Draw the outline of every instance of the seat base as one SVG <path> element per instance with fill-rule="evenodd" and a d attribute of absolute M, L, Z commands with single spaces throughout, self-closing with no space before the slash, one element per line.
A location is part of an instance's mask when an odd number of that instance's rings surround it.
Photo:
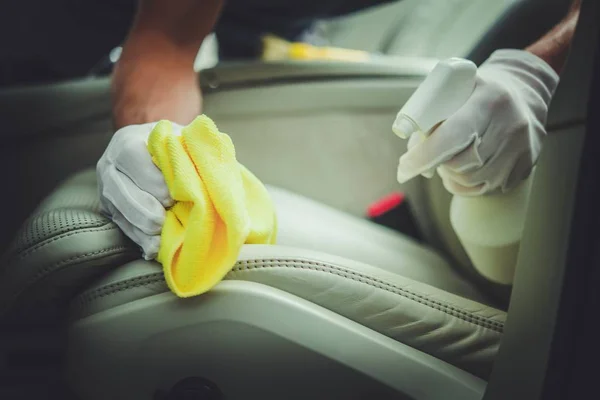
<path fill-rule="evenodd" d="M 181 300 L 169 293 L 157 294 L 97 313 L 74 322 L 70 329 L 69 380 L 79 395 L 86 400 L 114 399 L 141 400 L 151 399 L 158 390 L 167 390 L 182 379 L 192 376 L 207 379 L 215 384 L 227 399 L 330 399 L 334 398 L 355 399 L 438 399 L 442 398 L 481 399 L 485 389 L 484 381 L 442 361 L 389 338 L 317 305 L 280 290 L 259 283 L 239 281 L 224 281 L 208 294 L 197 298 Z"/>

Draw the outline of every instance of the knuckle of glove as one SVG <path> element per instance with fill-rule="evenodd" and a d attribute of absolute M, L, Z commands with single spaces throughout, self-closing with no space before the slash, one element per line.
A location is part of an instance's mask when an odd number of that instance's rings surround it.
<path fill-rule="evenodd" d="M 457 172 L 443 165 L 437 168 L 438 173 L 441 177 L 449 182 L 453 182 L 461 186 L 468 187 L 476 186 L 481 183 L 482 179 L 481 174 L 481 169 L 464 173 Z"/>
<path fill-rule="evenodd" d="M 485 191 L 486 183 L 470 183 L 466 184 L 470 179 L 463 177 L 458 178 L 457 176 L 446 175 L 444 171 L 441 166 L 438 170 L 438 173 L 442 180 L 444 186 L 447 191 L 454 195 L 467 196 L 473 196 L 481 194 Z"/>
<path fill-rule="evenodd" d="M 147 151 L 146 146 L 145 140 L 145 136 L 134 134 L 136 135 L 128 135 L 123 137 L 119 146 L 117 147 L 115 157 L 115 164 L 125 164 L 132 160 L 140 159 L 139 154 L 142 152 Z"/>
<path fill-rule="evenodd" d="M 514 104 L 514 99 L 512 94 L 508 88 L 498 83 L 490 83 L 490 89 L 493 94 L 493 99 L 491 103 L 492 108 L 498 110 L 507 110 L 513 108 Z"/>

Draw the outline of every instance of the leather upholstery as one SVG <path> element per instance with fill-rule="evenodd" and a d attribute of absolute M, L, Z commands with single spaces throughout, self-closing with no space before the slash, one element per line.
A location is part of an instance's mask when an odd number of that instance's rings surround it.
<path fill-rule="evenodd" d="M 139 257 L 139 251 L 110 220 L 99 213 L 99 201 L 96 184 L 95 172 L 90 170 L 72 177 L 41 203 L 31 217 L 27 219 L 0 261 L 0 321 L 17 316 L 20 323 L 38 322 L 42 319 L 50 321 L 62 314 L 70 299 L 83 287 L 112 268 Z"/>
<path fill-rule="evenodd" d="M 488 376 L 502 335 L 505 313 L 486 305 L 486 298 L 473 286 L 463 279 L 436 253 L 394 232 L 282 190 L 269 187 L 276 205 L 280 222 L 279 246 L 246 245 L 228 279 L 252 281 L 275 287 L 311 301 L 395 339 L 453 364 L 483 378 Z M 168 291 L 159 264 L 140 260 L 138 249 L 109 221 L 98 213 L 95 173 L 87 170 L 68 181 L 46 200 L 26 223 L 5 257 L 0 272 L 0 311 L 28 310 L 32 319 L 40 309 L 61 310 L 77 291 L 84 292 L 71 303 L 71 318 L 81 318 L 141 298 Z"/>
<path fill-rule="evenodd" d="M 244 280 L 265 284 L 288 292 L 313 302 L 404 343 L 440 358 L 483 378 L 488 378 L 502 334 L 505 313 L 376 267 L 327 254 L 284 246 L 246 245 L 239 260 L 226 279 Z M 134 261 L 106 276 L 77 298 L 72 305 L 72 318 L 82 318 L 136 300 L 168 291 L 159 265 L 153 262 Z"/>

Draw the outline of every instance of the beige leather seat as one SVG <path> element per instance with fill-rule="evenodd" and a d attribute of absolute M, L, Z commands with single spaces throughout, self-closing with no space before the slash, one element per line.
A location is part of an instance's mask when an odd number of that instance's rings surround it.
<path fill-rule="evenodd" d="M 246 246 L 228 278 L 208 294 L 192 299 L 178 299 L 167 290 L 158 264 L 139 260 L 139 251 L 99 212 L 94 174 L 90 170 L 73 177 L 54 192 L 25 223 L 0 265 L 0 316 L 4 325 L 12 318 L 14 323 L 69 323 L 67 367 L 69 382 L 81 399 L 174 399 L 178 398 L 277 399 L 481 399 L 504 328 L 505 313 L 488 306 L 489 300 L 432 250 L 412 242 L 402 236 L 282 190 L 271 188 L 279 212 L 282 228 L 279 246 Z M 539 163 L 531 201 L 536 205 L 528 218 L 510 318 L 486 398 L 542 398 L 548 386 L 540 384 L 548 375 L 549 348 L 556 343 L 560 298 L 564 286 L 563 273 L 571 266 L 564 262 L 582 145 L 586 129 L 584 125 L 592 63 L 571 62 L 548 125 L 551 133 Z M 447 219 L 447 204 L 438 186 L 433 185 L 428 192 L 431 206 L 426 208 L 438 223 Z M 594 54 L 597 41 L 581 34 L 576 48 L 578 56 Z M 448 248 L 453 240 L 447 223 L 437 227 Z M 590 13 L 585 26 L 597 36 L 592 2 L 588 2 Z M 177 398 L 171 389 L 174 385 L 182 390 Z M 68 322 L 62 319 L 69 308 Z"/>
<path fill-rule="evenodd" d="M 489 307 L 487 298 L 462 277 L 436 252 L 397 233 L 291 193 L 271 186 L 280 221 L 279 243 L 275 246 L 246 245 L 227 280 L 207 295 L 192 299 L 178 299 L 168 291 L 159 264 L 140 260 L 138 249 L 122 235 L 116 226 L 99 213 L 95 171 L 86 171 L 71 178 L 46 199 L 23 227 L 6 256 L 0 284 L 0 306 L 5 314 L 27 316 L 31 319 L 56 318 L 70 301 L 69 378 L 72 386 L 82 399 L 147 399 L 188 376 L 199 376 L 214 383 L 227 398 L 361 398 L 377 394 L 377 398 L 481 398 L 502 336 L 505 312 Z"/>

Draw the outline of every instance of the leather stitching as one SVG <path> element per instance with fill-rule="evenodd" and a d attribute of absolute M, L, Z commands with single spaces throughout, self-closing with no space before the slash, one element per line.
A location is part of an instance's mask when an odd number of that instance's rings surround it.
<path fill-rule="evenodd" d="M 47 275 L 65 266 L 74 261 L 77 261 L 82 259 L 107 253 L 112 253 L 108 255 L 116 255 L 120 250 L 130 250 L 129 246 L 115 246 L 112 247 L 83 254 L 66 259 L 47 266 L 41 269 L 30 279 L 23 285 L 23 289 L 13 295 L 11 301 L 15 299 L 23 293 L 27 288 L 43 278 Z"/>
<path fill-rule="evenodd" d="M 83 228 L 96 228 L 104 226 L 107 224 L 107 221 L 96 221 L 99 223 L 91 223 L 88 221 L 80 223 L 75 223 L 74 226 L 70 226 L 68 231 L 63 232 L 62 234 L 66 233 L 72 230 L 77 230 Z M 12 252 L 13 254 L 17 255 L 22 252 L 27 250 L 32 246 L 36 246 L 54 236 L 50 236 L 39 240 L 33 240 L 27 243 L 22 243 L 20 247 L 15 247 Z M 40 218 L 42 214 L 38 214 L 40 215 L 35 215 L 36 218 Z M 26 224 L 30 225 L 32 222 L 27 220 Z"/>
<path fill-rule="evenodd" d="M 92 256 L 122 250 L 126 250 L 130 247 L 121 245 L 86 253 L 66 259 L 60 261 L 45 267 L 41 269 L 37 272 L 33 278 L 28 281 L 27 285 L 34 283 L 39 279 L 51 272 L 73 261 L 75 261 Z"/>
<path fill-rule="evenodd" d="M 140 287 L 149 286 L 158 283 L 166 283 L 163 273 L 153 273 L 153 274 L 135 277 L 122 281 L 113 283 L 93 290 L 87 293 L 80 295 L 74 302 L 73 307 L 83 308 L 88 304 L 98 299 L 130 289 Z"/>
<path fill-rule="evenodd" d="M 329 273 L 362 283 L 402 296 L 419 303 L 450 315 L 501 333 L 503 330 L 503 324 L 472 313 L 454 305 L 446 304 L 439 301 L 430 299 L 422 295 L 375 278 L 329 264 L 304 260 L 260 260 L 270 262 L 285 263 L 284 267 L 290 267 L 298 269 L 307 269 Z M 244 264 L 247 266 L 234 268 L 233 271 L 239 271 L 272 267 L 263 265 L 255 260 L 243 260 L 235 264 Z M 290 262 L 298 265 L 289 265 Z"/>
<path fill-rule="evenodd" d="M 470 312 L 453 305 L 443 303 L 439 301 L 430 299 L 422 295 L 380 280 L 356 272 L 343 269 L 334 265 L 304 260 L 266 259 L 261 260 L 248 260 L 238 261 L 231 272 L 238 272 L 262 269 L 283 267 L 301 269 L 308 269 L 331 274 L 372 286 L 391 293 L 402 296 L 418 303 L 432 308 L 470 323 L 501 333 L 503 332 L 503 323 L 491 320 L 481 316 L 475 315 Z M 130 282 L 136 287 L 148 286 L 160 282 L 164 282 L 164 277 L 162 273 L 155 274 L 138 277 L 104 286 L 83 294 L 77 299 L 77 306 L 82 307 L 98 299 L 127 290 L 131 288 Z"/>
<path fill-rule="evenodd" d="M 14 255 L 12 258 L 17 258 L 21 259 L 31 254 L 40 248 L 45 246 L 55 241 L 77 234 L 91 232 L 99 232 L 118 229 L 115 225 L 109 221 L 101 226 L 93 228 L 79 229 L 70 231 L 57 236 L 52 237 L 40 242 L 26 251 L 22 251 Z"/>

